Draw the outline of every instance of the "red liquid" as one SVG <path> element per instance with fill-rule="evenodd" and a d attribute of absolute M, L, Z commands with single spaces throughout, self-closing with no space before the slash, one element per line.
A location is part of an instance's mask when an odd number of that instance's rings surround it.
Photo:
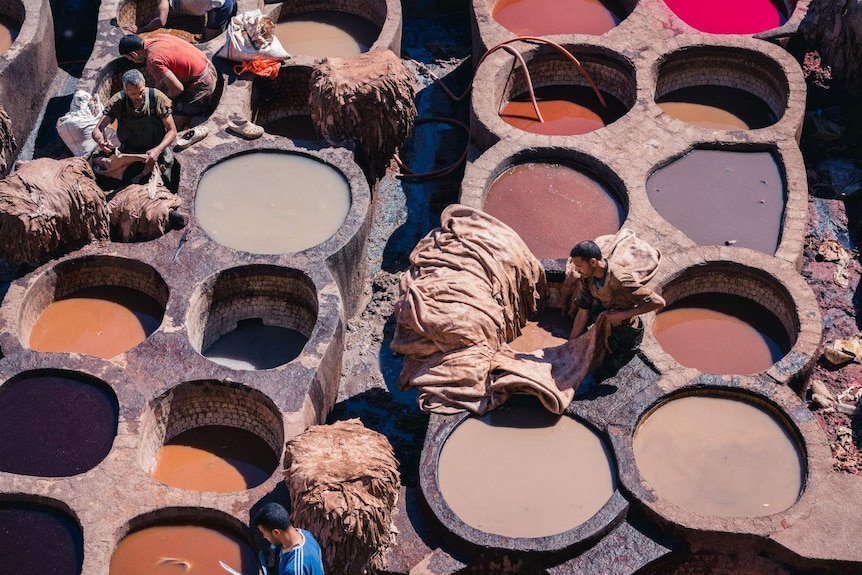
<path fill-rule="evenodd" d="M 46 506 L 9 501 L 0 503 L 0 573 L 12 575 L 80 575 L 83 558 L 83 542 L 80 528 L 65 514 Z"/>
<path fill-rule="evenodd" d="M 604 108 L 591 88 L 583 86 L 547 86 L 534 90 L 544 122 L 539 122 L 528 93 L 520 95 L 505 105 L 500 113 L 500 117 L 507 123 L 521 130 L 544 135 L 575 135 L 587 133 L 603 127 L 622 117 L 627 111 L 624 105 L 606 93 L 601 94 L 609 107 Z"/>
<path fill-rule="evenodd" d="M 77 475 L 95 467 L 110 451 L 117 430 L 118 406 L 111 394 L 89 383 L 66 377 L 46 375 L 32 375 L 4 384 L 0 396 L 0 471 L 36 476 L 57 477 Z"/>
<path fill-rule="evenodd" d="M 602 35 L 617 26 L 626 14 L 616 2 L 608 0 L 500 0 L 493 8 L 493 18 L 505 28 L 520 36 L 544 36 L 558 34 L 577 34 Z"/>
<path fill-rule="evenodd" d="M 685 156 L 658 170 L 649 177 L 646 184 L 648 197 L 658 213 L 699 245 L 731 245 L 748 248 L 774 255 L 779 242 L 785 202 L 784 184 L 775 159 L 770 152 L 734 152 L 714 150 L 694 150 Z"/>
<path fill-rule="evenodd" d="M 776 0 L 664 0 L 669 9 L 687 24 L 699 31 L 718 34 L 755 34 L 783 25 L 787 20 L 784 5 Z"/>
<path fill-rule="evenodd" d="M 583 173 L 566 165 L 536 162 L 518 165 L 507 170 L 492 183 L 486 198 L 483 210 L 506 223 L 521 237 L 536 257 L 546 259 L 565 258 L 575 243 L 618 231 L 625 218 L 624 210 L 612 193 L 599 183 Z"/>
<path fill-rule="evenodd" d="M 260 485 L 270 476 L 278 463 L 275 454 L 266 442 L 252 433 L 242 429 L 224 426 L 203 426 L 180 433 L 160 449 L 152 476 L 158 481 L 175 487 L 201 491 L 224 492 L 240 491 Z"/>
<path fill-rule="evenodd" d="M 750 300 L 725 294 L 702 294 L 682 299 L 670 306 L 656 316 L 653 332 L 663 349 L 682 365 L 695 368 L 705 373 L 742 375 L 759 373 L 767 369 L 787 352 L 790 346 L 783 327 L 774 315 L 761 306 Z"/>

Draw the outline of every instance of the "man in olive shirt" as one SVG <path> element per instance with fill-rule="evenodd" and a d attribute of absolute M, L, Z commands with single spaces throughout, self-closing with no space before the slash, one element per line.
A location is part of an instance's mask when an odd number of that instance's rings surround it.
<path fill-rule="evenodd" d="M 170 188 L 171 172 L 173 165 L 173 156 L 169 147 L 176 137 L 177 131 L 172 114 L 171 101 L 165 94 L 154 88 L 146 88 L 142 73 L 136 69 L 131 69 L 122 76 L 123 90 L 113 95 L 106 105 L 103 117 L 93 131 L 93 138 L 105 154 L 112 154 L 104 133 L 106 126 L 117 119 L 117 136 L 120 142 L 120 153 L 146 154 L 146 162 L 133 164 L 123 173 L 122 182 L 127 183 L 139 175 L 149 175 L 158 162 L 165 182 Z"/>
<path fill-rule="evenodd" d="M 586 393 L 596 386 L 597 382 L 613 375 L 634 356 L 643 338 L 643 323 L 638 316 L 664 307 L 666 303 L 662 297 L 636 280 L 628 270 L 610 262 L 604 258 L 598 245 L 588 240 L 575 245 L 570 254 L 573 265 L 581 276 L 582 282 L 574 304 L 578 307 L 571 334 L 572 338 L 580 336 L 602 313 L 611 324 L 611 331 L 608 341 L 609 351 L 599 369 L 584 380 L 578 389 L 577 396 Z"/>

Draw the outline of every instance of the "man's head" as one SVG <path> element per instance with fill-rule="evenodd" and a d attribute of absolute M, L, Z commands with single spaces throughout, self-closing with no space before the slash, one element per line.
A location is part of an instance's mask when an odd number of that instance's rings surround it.
<path fill-rule="evenodd" d="M 127 98 L 132 102 L 135 108 L 139 108 L 142 104 L 146 90 L 144 76 L 138 69 L 130 69 L 124 73 L 122 78 L 123 88 Z"/>
<path fill-rule="evenodd" d="M 118 48 L 121 55 L 134 62 L 140 64 L 146 62 L 146 55 L 144 51 L 144 41 L 138 34 L 129 34 L 120 39 Z"/>
<path fill-rule="evenodd" d="M 290 516 L 286 509 L 281 505 L 277 503 L 267 503 L 253 517 L 252 522 L 267 540 L 271 543 L 277 544 L 281 542 L 283 536 L 291 526 L 291 521 Z"/>
<path fill-rule="evenodd" d="M 597 244 L 590 240 L 585 240 L 575 245 L 570 252 L 570 257 L 575 268 L 583 277 L 589 277 L 593 275 L 603 258 L 601 251 Z"/>

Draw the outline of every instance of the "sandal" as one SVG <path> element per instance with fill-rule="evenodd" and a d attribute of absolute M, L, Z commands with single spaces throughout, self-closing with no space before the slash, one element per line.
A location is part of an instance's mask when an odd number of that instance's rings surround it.
<path fill-rule="evenodd" d="M 228 130 L 237 135 L 250 140 L 261 137 L 264 133 L 263 127 L 259 126 L 244 118 L 240 118 L 238 119 L 230 120 L 228 123 Z"/>
<path fill-rule="evenodd" d="M 198 126 L 198 127 L 188 130 L 178 138 L 175 146 L 175 150 L 179 151 L 183 150 L 206 137 L 210 130 L 205 126 Z"/>

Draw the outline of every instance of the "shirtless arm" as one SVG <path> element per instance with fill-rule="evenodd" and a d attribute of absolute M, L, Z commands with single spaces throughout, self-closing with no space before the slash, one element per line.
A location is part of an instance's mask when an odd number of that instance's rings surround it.
<path fill-rule="evenodd" d="M 570 338 L 574 338 L 580 336 L 586 329 L 589 318 L 589 310 L 584 308 L 579 308 L 574 319 L 572 330 L 570 334 Z"/>
<path fill-rule="evenodd" d="M 166 132 L 161 142 L 152 149 L 148 150 L 146 154 L 148 158 L 144 172 L 145 174 L 149 173 L 155 165 L 159 156 L 165 148 L 169 146 L 176 138 L 177 131 L 173 117 L 170 113 L 162 120 Z"/>
<path fill-rule="evenodd" d="M 104 135 L 104 128 L 114 119 L 111 115 L 103 115 L 98 124 L 94 128 L 92 132 L 92 137 L 102 151 L 109 154 L 111 150 L 110 150 L 107 139 Z"/>
<path fill-rule="evenodd" d="M 638 315 L 661 309 L 667 304 L 661 296 L 653 292 L 647 301 L 633 308 L 621 310 L 611 310 L 602 312 L 612 324 L 616 325 Z"/>
<path fill-rule="evenodd" d="M 173 72 L 168 71 L 161 80 L 159 88 L 167 94 L 172 100 L 184 92 L 184 87 Z"/>

